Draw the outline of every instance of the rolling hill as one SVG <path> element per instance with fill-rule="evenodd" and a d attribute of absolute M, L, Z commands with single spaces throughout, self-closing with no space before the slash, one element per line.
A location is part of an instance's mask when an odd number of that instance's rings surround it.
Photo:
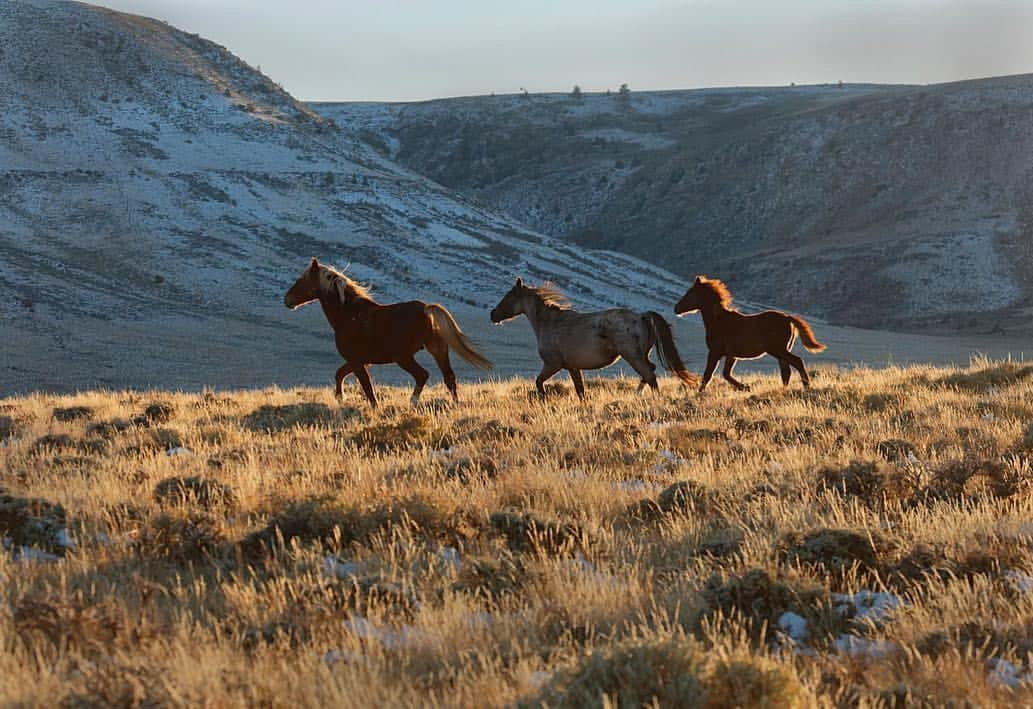
<path fill-rule="evenodd" d="M 439 300 L 455 310 L 462 324 L 477 327 L 517 273 L 534 280 L 551 279 L 568 288 L 579 305 L 600 307 L 619 301 L 645 308 L 673 302 L 682 285 L 667 271 L 620 254 L 586 250 L 552 240 L 387 160 L 353 135 L 294 99 L 272 81 L 221 46 L 156 21 L 72 2 L 0 2 L 0 291 L 9 295 L 0 306 L 4 335 L 0 344 L 0 392 L 103 386 L 247 386 L 270 382 L 326 382 L 338 358 L 318 307 L 289 314 L 281 296 L 312 255 L 350 269 L 352 276 L 373 284 L 378 298 Z M 503 361 L 530 361 L 534 348 L 506 346 L 516 329 L 492 331 L 491 355 Z"/>
<path fill-rule="evenodd" d="M 931 86 L 861 85 L 715 89 L 617 94 L 485 96 L 405 104 L 313 104 L 314 109 L 347 125 L 383 153 L 437 181 L 480 200 L 546 233 L 584 246 L 620 250 L 687 276 L 702 272 L 723 276 L 743 296 L 820 315 L 836 323 L 875 328 L 922 329 L 943 332 L 1031 332 L 1033 323 L 1033 74 Z"/>

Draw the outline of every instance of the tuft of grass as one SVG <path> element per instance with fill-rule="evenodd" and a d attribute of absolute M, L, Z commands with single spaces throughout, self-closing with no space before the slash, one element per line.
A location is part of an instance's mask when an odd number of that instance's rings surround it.
<path fill-rule="evenodd" d="M 634 707 L 657 706 L 682 707 L 705 707 L 705 690 L 699 676 L 703 672 L 705 664 L 704 653 L 697 643 L 685 638 L 676 638 L 663 641 L 629 644 L 606 651 L 594 652 L 572 671 L 555 679 L 539 698 L 540 704 L 559 707 Z"/>
<path fill-rule="evenodd" d="M 980 392 L 1006 387 L 1022 382 L 1033 375 L 1033 365 L 1008 360 L 994 363 L 986 362 L 976 362 L 973 368 L 968 371 L 957 372 L 943 377 L 939 380 L 943 385 L 969 391 Z"/>
<path fill-rule="evenodd" d="M 545 555 L 558 555 L 571 554 L 579 550 L 586 550 L 589 546 L 588 534 L 582 528 L 570 523 L 550 521 L 544 521 L 529 513 L 520 514 L 507 511 L 491 513 L 490 523 L 493 528 L 504 537 L 510 549 L 517 552 L 529 552 Z"/>
<path fill-rule="evenodd" d="M 95 414 L 93 407 L 81 406 L 61 407 L 55 408 L 52 413 L 54 419 L 61 422 L 66 422 L 91 419 Z"/>
<path fill-rule="evenodd" d="M 359 415 L 358 409 L 348 408 L 337 411 L 322 403 L 308 402 L 304 403 L 280 405 L 264 405 L 243 417 L 242 424 L 245 429 L 258 433 L 274 433 L 291 430 L 300 427 L 326 427 Z"/>
<path fill-rule="evenodd" d="M 374 424 L 362 429 L 350 436 L 349 441 L 357 447 L 369 449 L 383 453 L 408 448 L 430 441 L 432 437 L 428 418 L 424 416 L 406 415 L 396 421 L 388 421 Z"/>
<path fill-rule="evenodd" d="M 153 497 L 160 504 L 183 505 L 195 505 L 207 510 L 213 507 L 220 507 L 231 508 L 235 506 L 236 500 L 236 494 L 232 487 L 198 476 L 189 477 L 173 477 L 162 480 L 155 487 Z"/>
<path fill-rule="evenodd" d="M 27 498 L 13 495 L 0 488 L 0 539 L 4 540 L 5 546 L 37 548 L 52 553 L 63 554 L 66 549 L 60 537 L 66 526 L 66 512 L 62 506 L 39 498 Z"/>
<path fill-rule="evenodd" d="M 783 556 L 787 562 L 812 565 L 824 572 L 834 574 L 843 572 L 856 565 L 868 570 L 875 571 L 892 560 L 892 556 L 897 550 L 894 544 L 880 533 L 869 530 L 819 528 L 805 533 L 788 533 L 783 541 Z"/>
<path fill-rule="evenodd" d="M 731 658 L 718 661 L 706 677 L 704 684 L 707 698 L 706 705 L 715 709 L 723 707 L 766 707 L 792 709 L 809 705 L 810 700 L 801 681 L 791 669 L 761 656 L 749 656 L 738 658 Z"/>

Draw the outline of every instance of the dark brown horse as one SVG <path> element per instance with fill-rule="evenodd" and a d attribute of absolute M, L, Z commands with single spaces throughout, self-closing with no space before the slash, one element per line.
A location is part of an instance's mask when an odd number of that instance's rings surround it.
<path fill-rule="evenodd" d="M 808 351 L 817 352 L 824 350 L 825 346 L 817 341 L 809 325 L 801 318 L 778 311 L 766 311 L 752 315 L 745 315 L 731 307 L 732 297 L 726 286 L 719 280 L 698 276 L 693 284 L 673 308 L 677 316 L 696 311 L 701 313 L 705 327 L 708 359 L 699 391 L 704 391 L 720 359 L 725 358 L 723 377 L 739 390 L 749 390 L 748 386 L 735 379 L 732 374 L 737 358 L 750 359 L 769 354 L 778 360 L 784 385 L 788 385 L 792 367 L 798 371 L 805 387 L 811 384 L 802 359 L 791 352 L 797 333 Z"/>
<path fill-rule="evenodd" d="M 336 347 L 346 363 L 336 371 L 335 394 L 339 400 L 342 395 L 342 381 L 347 375 L 354 373 L 371 405 L 376 407 L 377 401 L 367 368 L 369 364 L 395 363 L 412 375 L 416 382 L 411 401 L 415 406 L 429 377 L 428 371 L 415 360 L 414 354 L 425 347 L 435 360 L 454 399 L 458 400 L 456 388 L 456 378 L 449 361 L 449 346 L 476 368 L 491 369 L 493 364 L 472 347 L 449 312 L 441 305 L 413 301 L 384 305 L 377 303 L 363 287 L 334 269 L 320 264 L 315 258 L 285 295 L 284 302 L 288 308 L 294 309 L 318 299 L 335 334 Z"/>

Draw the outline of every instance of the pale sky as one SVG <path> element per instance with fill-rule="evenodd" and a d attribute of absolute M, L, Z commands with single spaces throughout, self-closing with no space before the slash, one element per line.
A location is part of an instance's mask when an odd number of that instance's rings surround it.
<path fill-rule="evenodd" d="M 832 82 L 931 83 L 989 76 L 1033 72 L 1033 0 L 646 0 L 294 0 L 97 0 L 100 5 L 162 19 L 222 44 L 303 100 L 409 100 L 492 93 L 567 91 L 576 83 L 586 91 L 613 89 L 626 82 L 634 90 Z"/>

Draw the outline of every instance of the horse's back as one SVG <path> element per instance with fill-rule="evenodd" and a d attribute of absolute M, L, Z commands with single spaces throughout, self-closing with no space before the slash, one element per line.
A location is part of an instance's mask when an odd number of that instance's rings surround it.
<path fill-rule="evenodd" d="M 646 343 L 650 344 L 648 326 L 643 322 L 643 315 L 622 307 L 594 312 L 562 311 L 544 323 L 539 336 L 540 353 L 545 360 L 554 357 L 562 361 L 564 365 L 582 369 L 596 369 L 608 366 L 614 362 L 622 355 L 642 348 Z"/>

